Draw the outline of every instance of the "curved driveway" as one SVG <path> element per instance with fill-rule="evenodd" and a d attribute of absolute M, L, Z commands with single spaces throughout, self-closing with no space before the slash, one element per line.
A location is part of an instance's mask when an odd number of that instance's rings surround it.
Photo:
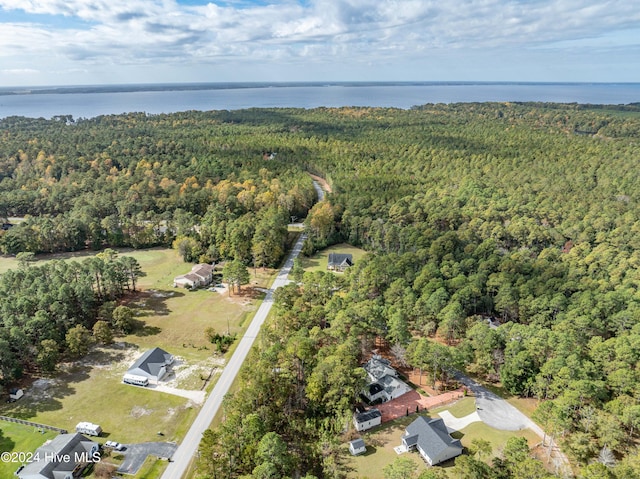
<path fill-rule="evenodd" d="M 470 378 L 458 372 L 456 375 L 456 379 L 465 385 L 468 389 L 472 391 L 476 399 L 477 412 L 481 420 L 486 424 L 500 430 L 516 431 L 522 429 L 529 428 L 542 438 L 545 436 L 544 431 L 538 425 L 512 405 L 502 398 L 488 390 Z"/>

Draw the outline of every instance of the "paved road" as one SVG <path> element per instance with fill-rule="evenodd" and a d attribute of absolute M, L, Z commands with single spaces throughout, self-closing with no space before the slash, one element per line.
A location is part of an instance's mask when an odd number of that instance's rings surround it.
<path fill-rule="evenodd" d="M 272 286 L 268 291 L 265 298 L 231 358 L 225 367 L 214 388 L 173 457 L 161 479 L 172 479 L 181 478 L 187 470 L 192 458 L 197 451 L 202 435 L 207 429 L 221 405 L 224 397 L 233 382 L 250 350 L 257 335 L 273 304 L 273 291 L 281 286 L 286 285 L 288 281 L 287 277 L 295 259 L 301 251 L 306 235 L 302 234 L 289 255 L 284 265 L 279 272 Z"/>
<path fill-rule="evenodd" d="M 324 200 L 324 195 L 325 195 L 324 191 L 321 187 L 319 183 L 317 181 L 313 180 L 313 185 L 316 191 L 318 198 L 318 200 L 319 202 Z"/>

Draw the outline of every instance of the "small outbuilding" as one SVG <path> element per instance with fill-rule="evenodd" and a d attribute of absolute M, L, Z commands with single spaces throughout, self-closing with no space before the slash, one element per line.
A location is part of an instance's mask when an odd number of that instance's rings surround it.
<path fill-rule="evenodd" d="M 9 396 L 10 400 L 15 401 L 19 399 L 24 396 L 24 392 L 22 389 L 18 388 L 11 388 L 9 392 Z"/>
<path fill-rule="evenodd" d="M 352 441 L 350 441 L 349 446 L 350 453 L 354 456 L 362 454 L 366 452 L 366 446 L 364 440 L 360 438 Z"/>
<path fill-rule="evenodd" d="M 364 431 L 381 424 L 381 412 L 377 409 L 372 409 L 362 413 L 358 413 L 354 415 L 354 423 L 356 430 L 360 431 Z"/>

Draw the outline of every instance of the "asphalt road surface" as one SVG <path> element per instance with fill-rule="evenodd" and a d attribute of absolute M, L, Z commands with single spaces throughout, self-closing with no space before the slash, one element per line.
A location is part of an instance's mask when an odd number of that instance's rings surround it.
<path fill-rule="evenodd" d="M 273 294 L 274 290 L 288 283 L 287 277 L 295 259 L 301 251 L 306 235 L 302 234 L 299 238 L 273 283 L 250 325 L 241 340 L 233 355 L 225 367 L 215 386 L 185 437 L 175 453 L 161 479 L 175 479 L 183 477 L 193 457 L 196 453 L 203 433 L 207 430 L 222 403 L 224 397 L 233 382 L 250 350 L 257 335 L 273 304 Z"/>
<path fill-rule="evenodd" d="M 534 422 L 512 405 L 502 398 L 483 387 L 475 381 L 461 373 L 457 373 L 456 378 L 472 391 L 476 399 L 477 412 L 481 420 L 486 424 L 500 430 L 516 431 L 529 428 L 542 438 L 544 434 L 543 430 Z"/>
<path fill-rule="evenodd" d="M 117 472 L 128 474 L 136 474 L 142 466 L 149 455 L 161 458 L 171 457 L 174 453 L 177 447 L 175 443 L 157 442 L 125 445 L 126 449 L 121 453 L 125 456 L 125 460 L 119 468 Z M 115 454 L 119 453 L 117 450 Z"/>

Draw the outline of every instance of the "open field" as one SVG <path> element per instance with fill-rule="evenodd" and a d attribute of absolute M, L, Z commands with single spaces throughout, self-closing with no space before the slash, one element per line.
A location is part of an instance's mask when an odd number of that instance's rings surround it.
<path fill-rule="evenodd" d="M 11 451 L 18 453 L 23 452 L 32 452 L 43 444 L 47 440 L 54 438 L 58 434 L 52 431 L 45 430 L 44 434 L 40 432 L 35 428 L 31 426 L 27 426 L 3 421 L 0 421 L 0 452 Z M 0 461 L 0 478 L 7 478 L 14 477 L 13 474 L 21 464 L 22 462 Z"/>
<path fill-rule="evenodd" d="M 404 433 L 406 426 L 416 418 L 417 414 L 413 414 L 408 417 L 404 417 L 389 422 L 362 434 L 363 439 L 367 445 L 367 454 L 355 457 L 350 456 L 347 447 L 344 458 L 350 470 L 349 474 L 350 478 L 384 479 L 383 468 L 398 457 L 393 448 L 401 444 L 401 437 Z M 488 426 L 481 422 L 476 422 L 452 434 L 453 437 L 460 439 L 463 446 L 468 449 L 474 439 L 482 438 L 490 442 L 493 448 L 492 457 L 499 456 L 507 440 L 511 437 L 525 437 L 531 448 L 541 440 L 536 434 L 529 430 L 513 432 L 507 431 L 501 431 Z M 475 401 L 471 396 L 460 400 L 453 404 L 429 411 L 428 417 L 438 417 L 438 413 L 447 410 L 455 417 L 461 418 L 475 411 Z M 419 465 L 418 472 L 427 467 L 418 453 L 404 453 L 404 457 L 409 457 Z M 447 465 L 438 467 L 451 467 L 447 462 Z"/>
<path fill-rule="evenodd" d="M 100 424 L 105 432 L 100 442 L 108 439 L 126 443 L 158 441 L 158 431 L 164 434 L 161 440 L 180 441 L 199 411 L 199 404 L 187 398 L 145 388 L 121 384 L 122 376 L 136 357 L 149 348 L 159 346 L 176 356 L 178 364 L 175 387 L 192 390 L 211 389 L 217 378 L 224 359 L 206 339 L 204 332 L 208 326 L 219 332 L 243 333 L 259 301 L 265 295 L 252 287 L 263 287 L 272 280 L 273 270 L 251 270 L 251 285 L 243 286 L 242 293 L 230 295 L 226 289 L 190 291 L 173 287 L 173 278 L 191 268 L 172 249 L 156 248 L 147 250 L 121 250 L 119 254 L 136 257 L 146 275 L 138 281 L 139 292 L 125 298 L 122 302 L 135 310 L 138 327 L 135 332 L 124 337 L 116 337 L 113 345 L 96 348 L 79 361 L 61 365 L 57 374 L 50 378 L 34 378 L 34 384 L 25 384 L 25 397 L 16 403 L 0 405 L 0 414 L 20 418 L 73 430 L 79 421 L 89 421 Z M 38 261 L 82 259 L 95 253 L 72 253 L 64 255 L 39 256 Z M 36 448 L 42 444 L 19 443 L 12 439 L 3 442 L 3 447 Z M 2 257 L 0 261 L 0 272 L 17 265 L 14 258 Z M 159 466 L 150 464 L 143 477 L 155 477 Z M 213 372 L 208 384 L 203 381 Z"/>
<path fill-rule="evenodd" d="M 88 421 L 101 425 L 104 431 L 103 438 L 125 443 L 157 440 L 157 432 L 162 432 L 168 441 L 178 439 L 182 423 L 194 417 L 196 406 L 190 403 L 188 399 L 144 388 L 121 384 L 122 373 L 126 370 L 130 355 L 123 349 L 113 347 L 100 352 L 91 353 L 82 362 L 65 365 L 55 378 L 37 380 L 28 388 L 24 397 L 19 401 L 2 408 L 2 414 L 75 431 L 77 422 Z"/>
<path fill-rule="evenodd" d="M 309 257 L 300 256 L 301 266 L 307 271 L 327 271 L 327 265 L 328 255 L 331 253 L 339 253 L 352 254 L 354 263 L 363 258 L 367 253 L 367 252 L 359 248 L 343 243 L 339 244 L 333 245 L 315 253 L 313 256 Z"/>

